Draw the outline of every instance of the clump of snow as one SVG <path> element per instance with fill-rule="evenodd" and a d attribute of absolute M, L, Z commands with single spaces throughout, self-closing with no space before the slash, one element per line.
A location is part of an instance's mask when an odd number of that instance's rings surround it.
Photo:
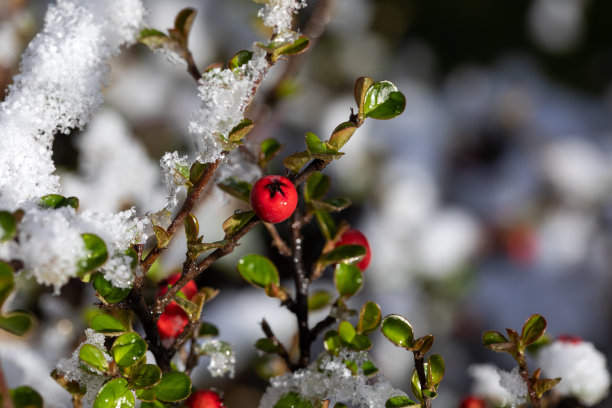
<path fill-rule="evenodd" d="M 181 188 L 186 184 L 187 180 L 180 172 L 189 172 L 190 167 L 190 163 L 187 156 L 179 156 L 177 151 L 171 153 L 169 152 L 165 153 L 160 160 L 160 163 L 162 179 L 168 189 L 167 202 L 165 208 L 165 210 L 171 211 L 178 203 L 177 195 Z"/>
<path fill-rule="evenodd" d="M 85 132 L 78 137 L 77 144 L 79 155 L 79 175 L 66 175 L 61 178 L 64 195 L 80 197 L 80 208 L 104 212 L 115 212 L 135 204 L 140 212 L 158 210 L 164 203 L 164 197 L 159 191 L 159 171 L 154 161 L 149 158 L 143 146 L 136 141 L 130 133 L 124 120 L 119 114 L 106 108 L 95 116 Z"/>
<path fill-rule="evenodd" d="M 106 380 L 106 376 L 91 373 L 80 368 L 83 363 L 79 357 L 80 350 L 84 344 L 89 344 L 95 346 L 101 351 L 108 362 L 112 362 L 112 358 L 106 353 L 106 349 L 104 345 L 105 337 L 103 334 L 97 333 L 92 329 L 88 328 L 85 332 L 87 338 L 73 353 L 70 359 L 64 358 L 59 361 L 56 366 L 58 373 L 63 374 L 68 381 L 74 381 L 86 386 L 86 393 L 83 399 L 86 405 L 92 406 L 98 392 Z"/>
<path fill-rule="evenodd" d="M 134 39 L 142 23 L 144 11 L 140 0 L 109 0 L 92 2 L 85 0 L 59 0 L 56 5 L 51 5 L 46 13 L 44 28 L 30 43 L 21 60 L 20 73 L 14 78 L 7 97 L 0 106 L 0 164 L 0 207 L 13 210 L 28 199 L 59 191 L 59 178 L 52 174 L 55 168 L 51 158 L 51 148 L 53 135 L 56 131 L 67 132 L 71 129 L 83 127 L 102 102 L 102 86 L 108 84 L 109 68 L 105 61 L 120 52 L 120 46 Z"/>
<path fill-rule="evenodd" d="M 235 372 L 235 365 L 236 361 L 234 351 L 232 347 L 229 343 L 215 339 L 203 343 L 200 347 L 200 352 L 205 354 L 210 357 L 210 362 L 207 368 L 210 373 L 213 377 L 222 377 L 226 375 L 233 379 Z"/>
<path fill-rule="evenodd" d="M 610 376 L 604 354 L 597 350 L 592 343 L 583 341 L 578 343 L 556 341 L 540 349 L 538 353 L 536 360 L 544 375 L 548 378 L 561 377 L 561 382 L 555 386 L 554 391 L 562 396 L 575 397 L 583 404 L 587 406 L 596 405 L 608 395 L 610 386 Z"/>
<path fill-rule="evenodd" d="M 354 374 L 346 365 L 347 361 L 354 362 L 359 368 L 366 362 L 371 360 L 368 352 L 356 352 L 344 350 L 337 357 L 324 352 L 308 367 L 270 380 L 270 385 L 260 402 L 259 408 L 272 408 L 279 398 L 290 392 L 295 392 L 307 399 L 315 401 L 330 399 L 330 407 L 339 402 L 346 403 L 365 408 L 377 408 L 385 406 L 387 399 L 396 396 L 407 396 L 404 392 L 393 388 L 380 374 L 370 377 L 365 376 L 361 368 Z"/>
<path fill-rule="evenodd" d="M 474 380 L 472 387 L 472 394 L 476 395 L 489 401 L 495 406 L 506 407 L 517 407 L 527 402 L 527 388 L 516 367 L 510 372 L 502 370 L 491 364 L 473 364 L 467 370 Z"/>
<path fill-rule="evenodd" d="M 293 15 L 297 13 L 300 8 L 306 7 L 306 0 L 269 0 L 265 5 L 258 13 L 258 15 L 262 20 L 265 26 L 273 28 L 275 34 L 284 33 L 291 30 Z"/>

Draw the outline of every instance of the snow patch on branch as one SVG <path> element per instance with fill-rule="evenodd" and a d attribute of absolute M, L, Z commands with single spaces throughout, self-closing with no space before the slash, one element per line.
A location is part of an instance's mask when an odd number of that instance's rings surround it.
<path fill-rule="evenodd" d="M 265 5 L 258 13 L 258 17 L 262 19 L 265 26 L 273 28 L 275 34 L 280 34 L 290 30 L 292 26 L 293 15 L 297 13 L 300 8 L 306 7 L 306 0 L 270 0 Z"/>

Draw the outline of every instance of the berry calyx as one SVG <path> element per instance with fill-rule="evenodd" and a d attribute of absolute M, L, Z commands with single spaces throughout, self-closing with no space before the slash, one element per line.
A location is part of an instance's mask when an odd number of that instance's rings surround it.
<path fill-rule="evenodd" d="M 366 253 L 363 259 L 355 265 L 360 268 L 361 271 L 363 271 L 369 266 L 371 259 L 371 252 L 369 244 L 364 234 L 358 230 L 354 229 L 350 229 L 345 232 L 336 243 L 336 247 L 343 245 L 360 245 L 365 247 Z"/>
<path fill-rule="evenodd" d="M 467 396 L 462 399 L 459 405 L 459 408 L 485 408 L 486 406 L 486 402 L 482 399 L 477 397 L 471 396 Z"/>
<path fill-rule="evenodd" d="M 175 339 L 181 334 L 189 322 L 189 318 L 186 312 L 173 300 L 160 316 L 157 322 L 157 327 L 161 340 L 170 339 Z M 176 273 L 161 282 L 156 297 L 163 296 L 168 290 L 168 286 L 176 283 L 182 274 Z M 199 291 L 194 281 L 189 281 L 180 291 L 189 301 Z"/>
<path fill-rule="evenodd" d="M 213 391 L 209 390 L 202 390 L 192 393 L 186 403 L 187 407 L 192 408 L 219 408 L 224 407 L 223 402 L 217 393 Z"/>
<path fill-rule="evenodd" d="M 298 198 L 297 192 L 292 182 L 288 179 L 284 177 L 275 175 L 269 175 L 263 177 L 256 181 L 251 190 L 250 195 L 250 202 L 253 210 L 258 217 L 263 221 L 269 223 L 279 223 L 289 218 L 292 214 L 297 206 Z"/>

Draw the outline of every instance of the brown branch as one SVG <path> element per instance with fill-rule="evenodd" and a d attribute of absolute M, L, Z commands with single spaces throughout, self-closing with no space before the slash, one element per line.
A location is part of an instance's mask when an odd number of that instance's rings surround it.
<path fill-rule="evenodd" d="M 298 367 L 293 363 L 291 361 L 289 354 L 284 346 L 278 339 L 274 334 L 271 328 L 264 318 L 261 323 L 262 330 L 268 339 L 272 341 L 277 345 L 279 349 L 277 353 L 285 362 L 291 371 L 295 371 Z"/>
<path fill-rule="evenodd" d="M 517 351 L 517 354 L 514 356 L 519 366 L 519 373 L 526 385 L 527 389 L 528 395 L 533 405 L 533 408 L 541 408 L 541 403 L 539 398 L 538 398 L 533 386 L 529 373 L 525 356 L 522 351 Z"/>
<path fill-rule="evenodd" d="M 272 245 L 277 248 L 278 252 L 285 257 L 289 257 L 293 254 L 291 250 L 285 242 L 280 236 L 276 228 L 273 224 L 263 222 L 263 224 L 269 233 L 272 237 Z"/>
<path fill-rule="evenodd" d="M 424 364 L 425 354 L 415 350 L 414 355 L 414 362 L 418 377 L 421 388 L 421 391 L 423 403 L 423 408 L 431 408 L 431 400 L 428 396 L 423 393 L 427 388 L 427 377 L 426 377 Z"/>
<path fill-rule="evenodd" d="M 185 218 L 191 211 L 194 207 L 203 191 L 210 181 L 214 173 L 219 166 L 222 159 L 220 158 L 214 162 L 209 164 L 200 179 L 194 187 L 191 193 L 188 195 L 179 212 L 172 221 L 170 225 L 167 229 L 172 238 L 181 225 Z M 146 257 L 141 264 L 142 269 L 145 274 L 160 254 L 164 252 L 166 247 L 162 248 L 156 246 Z"/>
<path fill-rule="evenodd" d="M 328 316 L 324 319 L 320 321 L 311 329 L 310 334 L 310 339 L 311 343 L 315 340 L 321 332 L 331 325 L 337 321 L 337 318 L 333 317 L 334 316 Z"/>

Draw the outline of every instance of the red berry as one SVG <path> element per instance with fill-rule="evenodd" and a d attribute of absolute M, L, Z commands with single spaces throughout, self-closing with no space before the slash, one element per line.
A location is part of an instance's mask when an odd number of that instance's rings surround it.
<path fill-rule="evenodd" d="M 188 316 L 184 310 L 175 302 L 171 302 L 160 316 L 157 322 L 157 327 L 161 340 L 170 339 L 175 339 L 182 333 L 189 320 Z"/>
<path fill-rule="evenodd" d="M 186 403 L 189 408 L 219 408 L 224 407 L 223 402 L 217 393 L 213 391 L 207 390 L 203 390 L 192 393 Z"/>
<path fill-rule="evenodd" d="M 572 335 L 566 334 L 562 334 L 557 337 L 557 340 L 564 343 L 575 344 L 579 344 L 583 341 L 580 337 Z"/>
<path fill-rule="evenodd" d="M 250 197 L 251 206 L 255 213 L 262 221 L 270 223 L 279 223 L 289 218 L 296 208 L 298 200 L 297 192 L 292 182 L 285 177 L 273 175 L 263 177 L 256 181 L 251 190 Z"/>
<path fill-rule="evenodd" d="M 483 399 L 472 396 L 467 396 L 462 399 L 460 403 L 459 408 L 484 408 L 486 407 L 486 403 Z"/>
<path fill-rule="evenodd" d="M 175 339 L 182 333 L 189 320 L 187 313 L 173 300 L 160 316 L 157 322 L 158 331 L 162 340 L 169 339 Z M 168 286 L 176 283 L 182 274 L 176 273 L 161 282 L 156 297 L 163 296 L 168 290 Z M 187 283 L 180 291 L 184 294 L 186 298 L 191 299 L 198 291 L 197 286 L 193 280 Z"/>
<path fill-rule="evenodd" d="M 371 260 L 371 252 L 369 244 L 364 234 L 359 231 L 354 229 L 350 229 L 345 232 L 340 238 L 336 244 L 336 247 L 342 245 L 360 245 L 366 247 L 366 252 L 365 256 L 361 261 L 356 264 L 362 271 L 366 269 L 369 265 Z"/>

